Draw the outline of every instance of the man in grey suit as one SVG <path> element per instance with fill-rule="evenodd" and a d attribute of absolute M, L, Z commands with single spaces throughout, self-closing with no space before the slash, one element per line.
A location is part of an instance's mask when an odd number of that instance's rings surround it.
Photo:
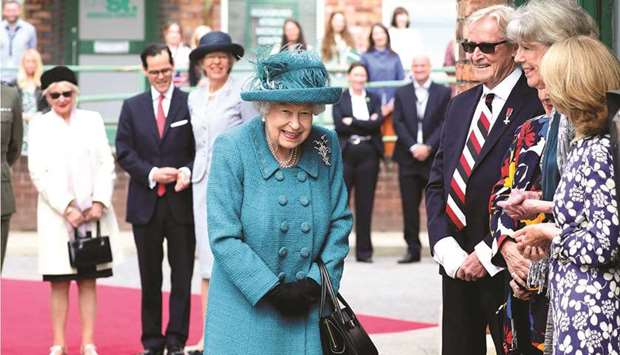
<path fill-rule="evenodd" d="M 21 99 L 16 88 L 1 84 L 1 98 L 0 102 L 1 106 L 1 138 L 0 142 L 1 150 L 1 250 L 0 271 L 3 265 L 8 237 L 9 225 L 11 215 L 15 212 L 15 200 L 11 184 L 10 168 L 20 156 L 23 136 L 22 109 Z"/>

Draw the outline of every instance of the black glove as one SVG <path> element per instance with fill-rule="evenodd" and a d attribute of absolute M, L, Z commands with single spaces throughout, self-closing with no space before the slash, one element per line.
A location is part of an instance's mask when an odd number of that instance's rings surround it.
<path fill-rule="evenodd" d="M 309 278 L 307 278 L 290 283 L 279 284 L 266 294 L 265 299 L 284 316 L 296 317 L 305 315 L 313 304 L 319 300 L 321 291 L 321 287 L 313 280 Z"/>

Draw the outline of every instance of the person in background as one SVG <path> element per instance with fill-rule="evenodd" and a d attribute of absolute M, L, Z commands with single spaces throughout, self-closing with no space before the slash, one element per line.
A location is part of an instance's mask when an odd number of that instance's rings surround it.
<path fill-rule="evenodd" d="M 144 348 L 143 355 L 163 355 L 165 346 L 168 355 L 182 355 L 189 331 L 191 284 L 194 265 L 195 247 L 191 179 L 195 148 L 190 115 L 187 104 L 188 94 L 172 85 L 174 63 L 169 48 L 162 44 L 153 44 L 146 47 L 140 55 L 144 73 L 151 87 L 145 92 L 125 100 L 121 108 L 116 139 L 116 150 L 118 163 L 130 176 L 127 203 L 127 222 L 131 223 L 137 251 L 141 284 L 141 316 L 142 324 L 141 341 Z M 162 334 L 162 263 L 164 255 L 163 244 L 165 238 L 167 245 L 167 257 L 170 268 L 171 290 L 169 304 L 169 320 L 164 334 Z"/>
<path fill-rule="evenodd" d="M 392 18 L 390 24 L 389 32 L 391 40 L 391 48 L 399 55 L 401 62 L 407 64 L 411 63 L 415 55 L 420 55 L 425 53 L 422 37 L 418 30 L 411 27 L 411 18 L 408 11 L 403 7 L 396 7 L 393 12 Z"/>
<path fill-rule="evenodd" d="M 330 15 L 329 20 L 326 24 L 325 34 L 321 46 L 321 50 L 322 60 L 326 66 L 335 66 L 344 69 L 350 63 L 359 60 L 359 55 L 356 53 L 353 39 L 347 27 L 347 22 L 344 12 L 340 11 L 335 11 Z"/>
<path fill-rule="evenodd" d="M 200 270 L 203 313 L 203 320 L 206 313 L 207 299 L 213 261 L 213 257 L 209 244 L 207 225 L 207 186 L 209 170 L 212 160 L 213 144 L 218 135 L 258 115 L 252 104 L 241 100 L 240 95 L 244 80 L 230 75 L 234 63 L 244 55 L 244 48 L 233 42 L 227 32 L 213 31 L 203 36 L 198 47 L 191 52 L 190 57 L 192 61 L 201 64 L 206 81 L 204 85 L 193 91 L 189 95 L 188 104 L 192 121 L 192 128 L 196 145 L 196 153 L 194 161 L 192 179 L 194 223 Z M 185 350 L 191 355 L 200 355 L 203 351 L 204 333 L 199 343 Z"/>
<path fill-rule="evenodd" d="M 168 22 L 163 28 L 163 36 L 165 44 L 169 47 L 172 54 L 172 59 L 178 69 L 188 69 L 190 64 L 189 59 L 189 54 L 191 50 L 183 41 L 183 30 L 179 23 L 175 22 Z M 175 86 L 184 86 L 187 82 L 187 76 L 186 72 L 178 71 L 175 74 L 173 81 Z"/>
<path fill-rule="evenodd" d="M 37 49 L 37 38 L 36 29 L 29 23 L 20 19 L 22 8 L 20 1 L 12 0 L 4 0 L 2 6 L 3 20 L 0 25 L 0 68 L 17 68 L 24 52 L 28 49 L 33 48 Z M 14 83 L 16 76 L 16 72 L 11 70 L 1 72 L 1 81 L 8 83 Z"/>
<path fill-rule="evenodd" d="M 397 89 L 395 97 L 393 119 L 395 132 L 398 138 L 394 151 L 393 160 L 399 164 L 398 173 L 404 223 L 404 238 L 407 244 L 407 250 L 405 256 L 397 263 L 410 263 L 419 261 L 421 256 L 421 245 L 419 237 L 420 223 L 419 210 L 423 191 L 428 181 L 428 177 L 434 154 L 439 146 L 439 138 L 446 108 L 451 97 L 451 89 L 432 81 L 430 77 L 431 69 L 430 57 L 423 55 L 418 55 L 412 60 L 411 67 L 413 82 Z"/>
<path fill-rule="evenodd" d="M 380 161 L 383 156 L 383 145 L 380 127 L 382 122 L 380 98 L 375 94 L 367 92 L 365 88 L 368 76 L 367 71 L 363 64 L 357 61 L 349 66 L 348 73 L 349 89 L 344 92 L 340 100 L 333 107 L 332 115 L 342 150 L 344 167 L 344 178 L 350 198 L 352 189 L 355 189 L 355 208 L 356 260 L 360 262 L 372 262 L 371 222 L 375 191 L 378 178 Z"/>
<path fill-rule="evenodd" d="M 553 214 L 555 223 L 542 223 L 525 226 L 513 235 L 519 249 L 528 257 L 536 257 L 546 250 L 550 256 L 549 291 L 553 320 L 552 354 L 566 353 L 611 354 L 620 353 L 620 236 L 620 229 L 611 141 L 609 136 L 606 92 L 620 88 L 620 62 L 601 42 L 588 36 L 575 36 L 553 44 L 546 53 L 540 66 L 540 73 L 545 82 L 551 102 L 557 110 L 566 114 L 576 131 L 553 201 Z"/>
<path fill-rule="evenodd" d="M 17 74 L 17 87 L 19 88 L 22 98 L 23 119 L 27 123 L 34 117 L 35 113 L 43 111 L 47 108 L 47 102 L 41 93 L 41 83 L 40 79 L 43 72 L 43 65 L 41 57 L 39 53 L 36 49 L 29 49 L 24 52 Z"/>
<path fill-rule="evenodd" d="M 188 70 L 188 78 L 190 86 L 201 86 L 206 83 L 206 79 L 202 75 L 202 67 L 201 63 L 197 63 L 192 60 L 190 55 Z M 191 50 L 195 49 L 199 46 L 199 42 L 202 37 L 213 30 L 210 27 L 205 25 L 201 25 L 196 27 L 194 31 L 190 40 L 190 46 Z"/>
<path fill-rule="evenodd" d="M 1 220 L 0 271 L 1 273 L 6 251 L 11 216 L 15 211 L 15 198 L 12 187 L 10 167 L 17 161 L 21 153 L 22 147 L 23 130 L 22 117 L 22 107 L 18 91 L 14 88 L 1 83 L 0 93 L 1 97 L 0 105 L 3 107 L 0 112 L 1 122 L 1 138 L 0 142 L 1 152 L 1 175 L 2 179 L 1 186 Z"/>
<path fill-rule="evenodd" d="M 368 50 L 361 57 L 361 61 L 368 70 L 368 78 L 369 82 L 378 81 L 404 80 L 404 70 L 399 55 L 392 50 L 389 33 L 386 27 L 380 23 L 376 23 L 371 27 Z M 370 88 L 368 91 L 378 95 L 381 99 L 381 112 L 384 119 L 382 130 L 383 136 L 389 136 L 394 135 L 392 120 L 391 116 L 394 105 L 394 96 L 396 89 L 395 87 Z M 391 156 L 394 148 L 394 142 L 385 143 L 385 152 L 386 156 Z"/>
<path fill-rule="evenodd" d="M 313 117 L 324 109 L 324 104 L 334 104 L 341 97 L 341 89 L 329 87 L 328 74 L 318 55 L 308 51 L 285 51 L 266 57 L 257 59 L 255 79 L 242 94 L 242 100 L 258 102 L 262 116 L 220 135 L 215 142 L 207 192 L 209 237 L 215 259 L 210 287 L 205 336 L 205 354 L 277 355 L 282 354 L 322 354 L 319 326 L 320 273 L 318 263 L 323 262 L 334 286 L 338 290 L 343 270 L 344 260 L 348 252 L 348 238 L 353 220 L 347 205 L 347 193 L 342 173 L 342 159 L 337 136 L 332 130 L 312 125 Z"/>
<path fill-rule="evenodd" d="M 535 89 L 528 87 L 526 78 L 513 59 L 515 48 L 506 38 L 506 26 L 514 10 L 506 5 L 495 5 L 475 11 L 466 20 L 467 36 L 462 46 L 472 64 L 473 76 L 482 83 L 453 98 L 447 108 L 439 145 L 432 165 L 426 192 L 429 240 L 434 259 L 439 263 L 442 276 L 442 354 L 482 354 L 486 352 L 486 330 L 489 326 L 497 354 L 502 354 L 502 333 L 496 318 L 496 311 L 505 299 L 505 272 L 491 263 L 492 239 L 489 228 L 488 203 L 492 188 L 500 176 L 499 167 L 512 140 L 516 129 L 528 119 L 544 112 Z"/>
<path fill-rule="evenodd" d="M 273 49 L 271 53 L 273 54 L 281 51 L 286 49 L 291 50 L 307 50 L 308 46 L 306 42 L 304 37 L 302 28 L 299 22 L 294 19 L 290 18 L 284 21 L 283 27 L 283 31 L 282 36 L 280 43 L 276 44 Z"/>
<path fill-rule="evenodd" d="M 79 92 L 75 73 L 66 67 L 59 65 L 43 73 L 41 80 L 43 93 L 51 108 L 49 112 L 31 121 L 29 133 L 28 166 L 32 181 L 38 193 L 37 210 L 37 223 L 39 271 L 43 274 L 43 280 L 51 283 L 51 315 L 53 339 L 50 355 L 66 355 L 65 334 L 69 303 L 70 281 L 76 281 L 78 286 L 82 342 L 81 355 L 97 355 L 94 339 L 96 310 L 96 278 L 112 277 L 112 267 L 110 263 L 74 268 L 70 264 L 67 244 L 75 234 L 85 235 L 88 230 L 94 235 L 96 225 L 100 224 L 102 235 L 109 236 L 112 248 L 119 231 L 112 203 L 114 172 L 114 159 L 108 142 L 102 117 L 99 113 L 75 108 Z"/>

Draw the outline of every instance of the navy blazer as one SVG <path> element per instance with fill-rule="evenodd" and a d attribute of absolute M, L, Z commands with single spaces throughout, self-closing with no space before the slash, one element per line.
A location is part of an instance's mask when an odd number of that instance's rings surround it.
<path fill-rule="evenodd" d="M 175 88 L 172 95 L 169 111 L 166 120 L 163 138 L 159 137 L 153 106 L 151 91 L 134 96 L 124 101 L 119 119 L 116 140 L 116 151 L 118 163 L 130 176 L 127 204 L 127 222 L 134 224 L 146 224 L 152 219 L 157 200 L 156 189 L 149 188 L 148 174 L 153 167 L 173 167 L 177 168 L 186 167 L 191 171 L 195 153 L 195 145 L 187 102 L 188 94 Z M 179 192 L 174 191 L 174 183 L 166 185 L 166 193 L 171 204 L 171 211 L 177 223 L 193 224 L 192 197 L 191 187 Z"/>
<path fill-rule="evenodd" d="M 369 115 L 378 114 L 377 120 L 369 120 L 367 121 L 354 119 L 351 125 L 347 126 L 341 121 L 345 117 L 353 117 L 351 98 L 349 90 L 345 90 L 337 103 L 333 105 L 332 112 L 332 116 L 334 121 L 335 129 L 338 135 L 343 153 L 349 144 L 348 139 L 351 135 L 367 136 L 372 135 L 371 142 L 377 151 L 378 155 L 382 157 L 384 153 L 384 147 L 382 139 L 381 126 L 383 120 L 381 112 L 381 99 L 377 94 L 366 91 L 366 99 Z"/>
<path fill-rule="evenodd" d="M 467 227 L 459 233 L 445 213 L 445 208 L 451 180 L 465 144 L 471 121 L 482 92 L 481 84 L 453 98 L 448 105 L 445 120 L 441 134 L 439 148 L 435 156 L 426 190 L 426 203 L 430 244 L 432 253 L 436 243 L 447 236 L 453 236 L 464 251 L 471 254 L 476 244 L 483 240 L 491 247 L 492 240 L 489 228 L 489 199 L 492 188 L 499 179 L 502 161 L 514 137 L 515 131 L 528 119 L 545 113 L 538 98 L 536 89 L 528 87 L 526 77 L 522 74 L 494 124 L 484 144 L 478 161 L 472 171 L 467 185 L 465 214 L 467 219 Z M 506 112 L 510 107 L 511 113 L 506 121 Z"/>
<path fill-rule="evenodd" d="M 431 146 L 432 154 L 424 161 L 420 161 L 414 158 L 408 149 L 417 142 L 418 126 L 418 116 L 414 84 L 412 83 L 399 88 L 396 92 L 394 104 L 393 119 L 394 129 L 398 138 L 394 149 L 393 158 L 399 165 L 399 173 L 428 176 L 434 155 L 439 145 L 439 139 L 447 105 L 451 97 L 451 88 L 432 82 L 429 88 L 429 95 L 422 121 L 424 144 Z"/>

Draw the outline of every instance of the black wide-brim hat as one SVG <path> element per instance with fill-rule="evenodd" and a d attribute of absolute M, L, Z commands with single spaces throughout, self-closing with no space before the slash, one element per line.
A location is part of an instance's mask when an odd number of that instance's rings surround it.
<path fill-rule="evenodd" d="M 200 61 L 207 54 L 214 52 L 224 52 L 231 53 L 237 60 L 244 56 L 244 48 L 240 45 L 232 42 L 230 35 L 224 32 L 218 31 L 212 31 L 201 37 L 199 42 L 199 46 L 190 52 L 190 60 L 196 62 Z"/>
<path fill-rule="evenodd" d="M 65 66 L 56 66 L 44 72 L 41 77 L 41 90 L 43 91 L 47 89 L 51 84 L 58 82 L 66 81 L 78 86 L 76 75 L 72 70 Z"/>

